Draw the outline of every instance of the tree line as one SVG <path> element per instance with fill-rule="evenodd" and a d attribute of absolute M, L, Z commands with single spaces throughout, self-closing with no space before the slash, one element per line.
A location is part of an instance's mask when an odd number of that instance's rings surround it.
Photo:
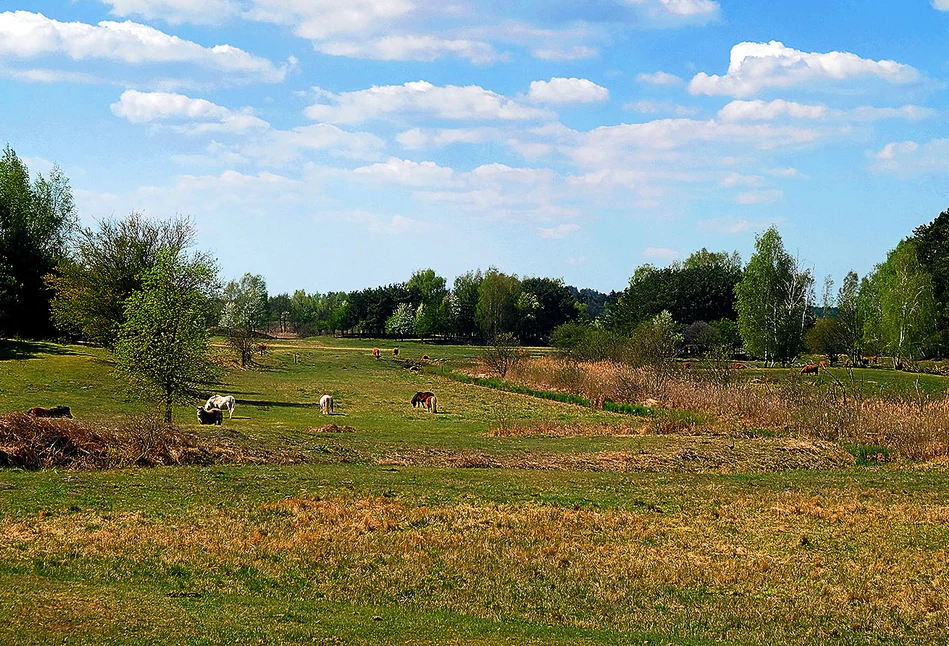
<path fill-rule="evenodd" d="M 788 363 L 806 350 L 827 355 L 832 362 L 845 355 L 855 363 L 868 354 L 886 354 L 896 365 L 926 356 L 945 355 L 949 340 L 949 211 L 917 228 L 864 277 L 850 271 L 835 294 L 831 279 L 825 279 L 820 306 L 816 303 L 814 274 L 786 251 L 775 227 L 757 236 L 755 250 L 746 265 L 737 253 L 700 251 L 667 267 L 640 266 L 622 291 L 608 294 L 566 285 L 562 279 L 509 275 L 494 267 L 470 271 L 455 278 L 452 284 L 431 269 L 417 270 L 406 282 L 347 292 L 268 294 L 264 277 L 250 274 L 223 284 L 215 257 L 195 250 L 195 225 L 186 218 L 160 222 L 137 214 L 102 220 L 92 227 L 79 227 L 69 183 L 59 167 L 33 177 L 9 145 L 0 158 L 0 337 L 44 338 L 60 334 L 112 349 L 130 383 L 161 396 L 168 412 L 175 398 L 212 380 L 209 340 L 212 333 L 223 331 L 244 366 L 260 351 L 259 333 L 277 320 L 304 335 L 330 331 L 376 336 L 433 338 L 438 336 L 488 341 L 504 336 L 526 344 L 553 344 L 588 358 L 611 357 L 628 339 L 666 354 L 742 351 L 770 362 Z"/>

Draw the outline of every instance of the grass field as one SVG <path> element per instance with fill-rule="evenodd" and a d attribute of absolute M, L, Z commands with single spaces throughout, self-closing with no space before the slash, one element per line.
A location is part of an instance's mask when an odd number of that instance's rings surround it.
<path fill-rule="evenodd" d="M 307 457 L 302 464 L 227 464 L 93 471 L 8 469 L 0 471 L 0 643 L 141 644 L 312 643 L 712 644 L 943 644 L 949 629 L 949 489 L 944 461 L 858 466 L 842 446 L 781 435 L 651 434 L 640 418 L 462 383 L 443 377 L 444 369 L 465 369 L 478 355 L 478 348 L 400 343 L 400 363 L 382 346 L 383 358 L 374 360 L 369 341 L 318 339 L 272 342 L 259 370 L 230 370 L 218 391 L 235 395 L 239 404 L 222 430 L 197 426 L 193 404 L 176 410 L 176 422 L 190 432 L 274 451 L 295 450 Z M 77 419 L 111 423 L 144 411 L 111 376 L 109 354 L 80 345 L 0 343 L 0 413 L 38 406 L 69 405 Z M 857 372 L 865 386 L 945 392 L 944 377 L 900 374 L 870 369 Z M 420 389 L 438 394 L 438 415 L 408 405 Z M 321 416 L 316 402 L 323 393 L 334 394 L 336 415 Z M 349 433 L 315 432 L 329 422 L 354 429 Z M 745 378 L 781 378 L 778 371 L 749 371 Z"/>

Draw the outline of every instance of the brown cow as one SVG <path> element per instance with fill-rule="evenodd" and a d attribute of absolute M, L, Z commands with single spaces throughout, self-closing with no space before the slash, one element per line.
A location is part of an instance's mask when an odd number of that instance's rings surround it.
<path fill-rule="evenodd" d="M 380 357 L 380 350 L 377 348 L 373 348 L 372 351 L 372 356 L 377 359 L 381 358 Z"/>
<path fill-rule="evenodd" d="M 803 366 L 801 370 L 801 374 L 817 374 L 819 371 L 819 365 L 808 364 L 808 365 Z"/>

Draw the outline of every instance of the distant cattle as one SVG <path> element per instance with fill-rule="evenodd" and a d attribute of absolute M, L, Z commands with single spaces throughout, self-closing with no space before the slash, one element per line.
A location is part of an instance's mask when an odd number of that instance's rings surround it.
<path fill-rule="evenodd" d="M 373 348 L 372 351 L 372 356 L 377 359 L 381 358 L 380 357 L 380 350 L 377 348 Z"/>
<path fill-rule="evenodd" d="M 819 362 L 818 366 L 821 368 L 826 368 L 827 366 L 827 362 L 822 360 L 822 361 Z"/>
<path fill-rule="evenodd" d="M 691 362 L 687 361 L 682 364 L 682 365 L 684 369 L 689 369 L 691 366 Z"/>
<path fill-rule="evenodd" d="M 204 407 L 204 409 L 209 411 L 216 408 L 219 409 L 227 409 L 229 414 L 229 420 L 232 416 L 236 403 L 235 397 L 229 395 L 225 396 L 215 395 L 208 399 Z"/>
<path fill-rule="evenodd" d="M 801 370 L 801 374 L 818 374 L 820 366 L 818 365 L 809 364 L 804 366 L 803 366 Z"/>
<path fill-rule="evenodd" d="M 59 406 L 49 409 L 37 407 L 32 408 L 28 412 L 29 415 L 35 417 L 64 418 L 72 418 L 70 408 L 66 406 Z"/>
<path fill-rule="evenodd" d="M 198 407 L 196 410 L 199 423 L 203 425 L 210 425 L 214 424 L 218 425 L 222 425 L 223 417 L 223 411 L 218 408 L 212 408 L 208 410 L 203 408 Z"/>
<path fill-rule="evenodd" d="M 748 366 L 746 366 L 741 362 L 734 362 L 732 367 L 737 370 L 744 369 Z"/>
<path fill-rule="evenodd" d="M 319 402 L 321 413 L 325 415 L 332 414 L 334 411 L 333 404 L 334 406 L 333 398 L 330 394 L 325 394 L 320 398 Z"/>

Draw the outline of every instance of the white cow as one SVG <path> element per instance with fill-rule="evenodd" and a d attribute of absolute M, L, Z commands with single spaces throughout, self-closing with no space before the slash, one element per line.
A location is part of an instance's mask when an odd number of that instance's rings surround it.
<path fill-rule="evenodd" d="M 234 397 L 229 395 L 225 396 L 215 395 L 208 399 L 204 407 L 207 411 L 215 408 L 220 409 L 227 409 L 229 414 L 229 419 L 232 418 L 234 408 L 236 402 Z"/>
<path fill-rule="evenodd" d="M 325 415 L 333 413 L 333 397 L 328 394 L 324 394 L 319 401 L 321 412 Z"/>

